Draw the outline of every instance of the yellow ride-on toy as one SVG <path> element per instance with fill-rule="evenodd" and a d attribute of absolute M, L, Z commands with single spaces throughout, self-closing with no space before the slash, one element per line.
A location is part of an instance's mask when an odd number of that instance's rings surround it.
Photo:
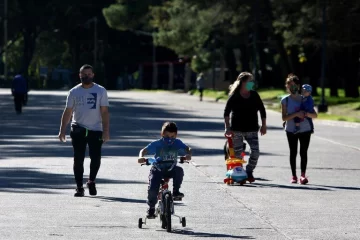
<path fill-rule="evenodd" d="M 245 184 L 248 177 L 245 170 L 244 171 L 243 164 L 248 162 L 244 161 L 245 153 L 246 152 L 242 152 L 241 157 L 240 159 L 235 157 L 235 153 L 234 151 L 232 138 L 231 136 L 227 136 L 229 154 L 229 158 L 225 160 L 227 172 L 226 173 L 226 178 L 224 179 L 224 183 L 231 185 L 235 183 L 240 183 L 238 184 L 243 185 Z"/>

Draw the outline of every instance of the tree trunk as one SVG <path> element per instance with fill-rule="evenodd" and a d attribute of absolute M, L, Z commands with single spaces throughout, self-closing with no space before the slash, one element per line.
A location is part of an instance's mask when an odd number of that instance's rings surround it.
<path fill-rule="evenodd" d="M 269 54 L 272 58 L 273 57 L 270 52 L 265 52 L 264 49 L 267 48 L 269 49 L 267 40 L 268 38 L 268 30 L 260 26 L 259 25 L 260 29 L 259 34 L 259 38 L 260 42 L 258 44 L 259 63 L 259 67 L 261 72 L 260 80 L 262 80 L 258 82 L 260 88 L 269 87 L 270 87 L 274 86 L 274 79 L 272 76 L 272 71 L 267 70 L 267 64 L 270 64 L 269 59 L 270 59 Z"/>
<path fill-rule="evenodd" d="M 359 66 L 358 59 L 360 50 L 360 46 L 358 45 L 353 47 L 348 47 L 347 50 L 347 71 L 345 71 L 345 96 L 348 97 L 358 98 L 359 96 L 359 85 L 358 70 Z"/>
<path fill-rule="evenodd" d="M 247 46 L 245 44 L 240 46 L 241 54 L 241 63 L 242 67 L 241 71 L 250 71 L 250 64 L 249 66 L 250 60 Z"/>
<path fill-rule="evenodd" d="M 229 47 L 228 47 L 224 49 L 225 55 L 225 59 L 226 65 L 228 69 L 229 75 L 228 79 L 225 80 L 230 80 L 230 82 L 232 82 L 236 80 L 238 73 L 236 69 L 236 60 L 234 55 L 234 51 Z"/>
<path fill-rule="evenodd" d="M 28 27 L 23 30 L 24 45 L 23 48 L 22 66 L 21 68 L 26 78 L 28 77 L 28 70 L 33 57 L 36 45 L 36 39 L 38 34 L 37 34 L 35 29 L 30 27 Z"/>
<path fill-rule="evenodd" d="M 330 90 L 330 96 L 334 97 L 338 97 L 338 78 L 339 80 L 338 72 L 338 67 L 339 67 L 336 63 L 336 59 L 337 54 L 332 52 L 328 51 L 329 55 L 328 60 L 328 67 L 326 72 L 328 77 Z"/>
<path fill-rule="evenodd" d="M 292 69 L 291 69 L 285 47 L 284 46 L 284 41 L 282 36 L 278 34 L 275 34 L 274 27 L 273 29 L 272 23 L 269 28 L 270 28 L 270 32 L 273 36 L 274 40 L 275 40 L 277 49 L 280 55 L 280 62 L 282 73 L 282 78 L 285 79 L 288 74 L 294 70 Z M 266 14 L 271 24 L 274 20 L 274 17 L 272 11 L 272 7 L 270 1 L 271 0 L 263 0 L 264 2 L 264 9 L 266 10 L 265 14 Z"/>
<path fill-rule="evenodd" d="M 304 71 L 306 76 L 309 77 L 309 84 L 312 86 L 313 90 L 312 95 L 314 96 L 318 96 L 319 94 L 317 91 L 317 87 L 319 87 L 320 80 L 321 74 L 321 59 L 320 55 L 321 51 L 312 46 L 310 46 L 305 49 L 305 53 L 307 57 L 307 61 L 305 63 L 305 71 Z"/>

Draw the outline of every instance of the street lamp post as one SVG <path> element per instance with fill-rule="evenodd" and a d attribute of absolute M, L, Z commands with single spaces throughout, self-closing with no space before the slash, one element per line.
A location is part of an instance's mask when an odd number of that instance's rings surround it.
<path fill-rule="evenodd" d="M 327 112 L 328 108 L 328 107 L 325 100 L 325 75 L 326 55 L 326 2 L 327 4 L 326 0 L 323 0 L 322 17 L 322 57 L 321 76 L 321 89 L 322 87 L 321 96 L 321 101 L 319 105 L 318 106 L 318 112 Z"/>

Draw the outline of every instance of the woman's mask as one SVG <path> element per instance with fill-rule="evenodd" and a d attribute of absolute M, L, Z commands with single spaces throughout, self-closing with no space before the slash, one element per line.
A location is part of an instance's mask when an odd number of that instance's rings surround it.
<path fill-rule="evenodd" d="M 250 82 L 247 82 L 245 86 L 248 91 L 252 90 L 254 86 L 254 82 L 252 81 L 248 81 Z"/>
<path fill-rule="evenodd" d="M 290 87 L 290 91 L 292 94 L 296 94 L 299 90 L 298 86 L 294 84 L 295 85 L 291 85 Z"/>

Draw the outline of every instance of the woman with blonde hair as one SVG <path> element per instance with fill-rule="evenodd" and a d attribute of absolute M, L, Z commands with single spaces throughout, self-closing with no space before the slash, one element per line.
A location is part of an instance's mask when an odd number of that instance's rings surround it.
<path fill-rule="evenodd" d="M 258 131 L 260 130 L 261 135 L 265 135 L 267 130 L 266 125 L 266 113 L 264 105 L 258 93 L 253 90 L 254 84 L 252 73 L 246 72 L 242 72 L 234 83 L 230 87 L 229 98 L 228 98 L 224 112 L 225 130 L 225 136 L 232 136 L 235 154 L 236 158 L 241 158 L 241 154 L 243 151 L 243 141 L 246 140 L 250 147 L 250 155 L 246 169 L 249 183 L 256 181 L 253 175 L 253 172 L 257 164 L 259 156 L 259 148 Z M 258 110 L 260 112 L 262 123 L 261 127 L 259 126 L 258 119 Z M 230 122 L 230 113 L 232 113 L 231 120 L 231 125 Z"/>

